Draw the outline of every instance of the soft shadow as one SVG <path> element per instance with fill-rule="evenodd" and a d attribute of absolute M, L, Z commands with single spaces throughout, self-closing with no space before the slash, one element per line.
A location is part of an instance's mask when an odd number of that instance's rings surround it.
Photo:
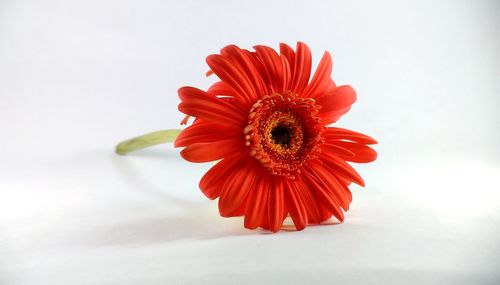
<path fill-rule="evenodd" d="M 76 153 L 72 156 L 67 156 L 55 162 L 54 165 L 61 165 L 62 167 L 69 164 L 78 162 L 79 167 L 87 168 L 100 169 L 100 171 L 112 171 L 114 175 L 118 175 L 118 179 L 131 185 L 130 189 L 139 191 L 143 194 L 153 196 L 158 199 L 181 205 L 193 205 L 193 203 L 180 198 L 154 185 L 145 173 L 140 169 L 138 160 L 151 160 L 152 164 L 160 161 L 164 162 L 168 172 L 169 163 L 175 164 L 175 162 L 179 162 L 179 155 L 177 151 L 173 149 L 164 149 L 157 147 L 152 147 L 154 148 L 142 150 L 124 155 L 119 155 L 115 153 L 113 149 L 95 148 L 97 149 L 83 151 Z M 193 189 L 194 192 L 199 189 Z"/>
<path fill-rule="evenodd" d="M 179 240 L 205 240 L 240 236 L 265 235 L 301 234 L 305 231 L 297 231 L 292 223 L 285 222 L 281 230 L 276 233 L 262 229 L 249 230 L 243 227 L 243 217 L 223 218 L 213 211 L 214 203 L 207 203 L 194 206 L 186 207 L 186 211 L 178 215 L 162 215 L 145 217 L 141 219 L 131 220 L 129 222 L 107 226 L 101 226 L 93 228 L 85 234 L 80 235 L 81 241 L 84 245 L 93 247 L 100 246 L 120 245 L 125 246 L 138 246 L 148 244 L 164 243 Z M 342 223 L 332 220 L 316 225 L 310 225 L 306 228 L 338 225 Z"/>
<path fill-rule="evenodd" d="M 259 231 L 250 231 L 242 227 L 243 222 L 241 218 L 223 219 L 207 210 L 207 207 L 212 205 L 198 205 L 198 207 L 191 207 L 184 213 L 177 215 L 163 215 L 144 217 L 140 219 L 135 219 L 119 224 L 115 223 L 111 225 L 95 227 L 80 235 L 80 243 L 84 245 L 92 247 L 101 246 L 114 246 L 118 245 L 127 246 L 138 246 L 148 244 L 164 243 L 179 240 L 202 240 L 215 239 L 232 236 L 254 235 L 259 233 Z"/>
<path fill-rule="evenodd" d="M 108 156 L 113 164 L 118 170 L 124 180 L 129 182 L 136 187 L 133 189 L 140 189 L 141 193 L 154 196 L 165 201 L 178 205 L 189 206 L 196 204 L 188 201 L 187 201 L 169 193 L 153 184 L 140 170 L 134 163 L 133 158 L 144 158 L 150 160 L 175 161 L 179 155 L 176 151 L 172 150 L 167 151 L 158 149 L 149 149 L 147 150 L 143 150 L 136 152 L 127 154 L 126 156 L 118 155 L 114 153 L 110 153 Z M 200 191 L 197 189 L 193 189 L 193 191 Z"/>
<path fill-rule="evenodd" d="M 179 158 L 178 151 L 171 149 L 153 148 L 132 153 L 122 156 L 115 154 L 112 149 L 98 149 L 82 151 L 56 162 L 62 166 L 77 160 L 80 168 L 109 172 L 110 181 L 102 181 L 106 187 L 120 187 L 112 185 L 125 185 L 127 191 L 135 191 L 155 202 L 152 208 L 147 209 L 141 208 L 129 209 L 135 211 L 121 218 L 118 213 L 128 209 L 120 208 L 110 216 L 109 212 L 96 212 L 92 215 L 100 216 L 99 220 L 77 230 L 77 238 L 76 243 L 86 246 L 140 245 L 166 242 L 183 239 L 212 239 L 230 236 L 249 235 L 259 234 L 259 231 L 252 231 L 245 229 L 241 218 L 226 219 L 219 216 L 216 203 L 208 201 L 202 203 L 185 199 L 181 196 L 176 196 L 172 189 L 166 189 L 162 187 L 169 187 L 168 182 L 160 183 L 150 180 L 155 178 L 156 174 L 147 173 L 148 169 L 144 169 L 140 166 L 151 164 L 165 167 L 165 171 L 177 171 L 183 162 Z M 200 191 L 196 187 L 188 191 Z M 118 188 L 115 193 L 119 194 L 120 190 Z"/>

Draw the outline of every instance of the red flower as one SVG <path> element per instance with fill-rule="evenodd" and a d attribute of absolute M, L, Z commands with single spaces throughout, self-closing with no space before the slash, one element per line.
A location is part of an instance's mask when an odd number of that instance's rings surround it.
<path fill-rule="evenodd" d="M 208 56 L 206 60 L 211 70 L 207 74 L 215 74 L 221 79 L 206 91 L 191 87 L 183 87 L 177 90 L 180 98 L 179 111 L 196 118 L 193 124 L 181 132 L 175 143 L 175 147 L 184 147 L 180 156 L 191 162 L 220 161 L 202 177 L 199 187 L 209 199 L 219 198 L 219 212 L 223 217 L 244 216 L 245 228 L 253 229 L 260 227 L 276 232 L 280 229 L 285 218 L 290 215 L 297 230 L 302 230 L 307 224 L 316 224 L 329 219 L 333 216 L 342 221 L 352 199 L 351 193 L 347 186 L 352 182 L 364 186 L 364 181 L 346 161 L 362 163 L 375 160 L 376 152 L 366 145 L 377 143 L 371 137 L 342 128 L 328 127 L 348 111 L 356 99 L 356 93 L 349 85 L 337 86 L 330 77 L 332 69 L 332 60 L 329 53 L 325 52 L 311 80 L 311 52 L 304 43 L 299 42 L 295 51 L 286 44 L 281 44 L 279 53 L 267 46 L 256 46 L 254 52 L 232 45 L 222 48 L 221 53 Z"/>

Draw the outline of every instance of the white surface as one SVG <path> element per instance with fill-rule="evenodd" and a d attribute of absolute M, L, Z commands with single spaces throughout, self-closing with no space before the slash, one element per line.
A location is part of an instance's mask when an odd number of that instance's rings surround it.
<path fill-rule="evenodd" d="M 282 3 L 221 1 L 4 1 L 0 1 L 0 284 L 278 284 L 500 284 L 500 240 L 500 133 L 500 74 L 499 3 L 495 1 L 365 1 L 287 1 Z M 197 189 L 198 179 L 211 166 L 184 163 L 170 146 L 161 146 L 120 158 L 112 153 L 114 145 L 120 140 L 149 131 L 178 126 L 176 89 L 182 85 L 208 86 L 214 79 L 204 79 L 205 56 L 232 42 L 248 48 L 257 43 L 277 47 L 279 40 L 294 44 L 299 39 L 311 45 L 316 62 L 325 49 L 334 54 L 334 79 L 341 84 L 352 84 L 358 91 L 358 101 L 338 125 L 371 134 L 380 141 L 378 162 L 357 167 L 367 182 L 366 190 L 353 186 L 354 201 L 343 224 L 308 227 L 305 231 L 272 233 L 244 230 L 241 218 L 225 219 L 218 216 L 216 201 L 207 201 Z"/>

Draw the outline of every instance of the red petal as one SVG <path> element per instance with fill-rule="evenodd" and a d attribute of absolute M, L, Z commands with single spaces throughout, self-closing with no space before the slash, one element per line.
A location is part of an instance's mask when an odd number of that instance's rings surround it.
<path fill-rule="evenodd" d="M 280 54 L 281 56 L 286 58 L 286 59 L 289 64 L 292 74 L 294 74 L 295 60 L 295 52 L 291 47 L 284 43 L 280 43 Z"/>
<path fill-rule="evenodd" d="M 242 152 L 244 149 L 244 142 L 241 140 L 231 139 L 207 143 L 197 143 L 191 144 L 184 148 L 180 153 L 183 158 L 191 162 L 207 162 L 221 159 L 233 153 L 238 152 Z"/>
<path fill-rule="evenodd" d="M 221 55 L 231 60 L 239 69 L 241 71 L 245 72 L 249 81 L 256 93 L 256 96 L 259 97 L 263 94 L 267 92 L 264 82 L 258 67 L 255 64 L 254 58 L 248 50 L 242 49 L 234 45 L 229 45 L 221 50 Z"/>
<path fill-rule="evenodd" d="M 345 157 L 354 157 L 355 155 L 355 153 L 346 148 L 344 148 L 340 146 L 334 144 L 330 144 L 326 143 L 327 144 L 322 145 L 322 152 L 328 152 L 333 153 L 340 156 Z"/>
<path fill-rule="evenodd" d="M 331 86 L 332 80 L 331 81 L 332 65 L 332 60 L 330 54 L 327 52 L 325 52 L 311 81 L 304 91 L 303 94 L 304 97 L 309 97 L 316 98 L 322 96 L 327 90 Z"/>
<path fill-rule="evenodd" d="M 323 133 L 324 138 L 328 141 L 333 140 L 347 140 L 356 142 L 364 144 L 377 144 L 376 140 L 364 134 L 345 129 L 341 128 L 332 127 L 328 127 L 324 130 L 326 131 Z"/>
<path fill-rule="evenodd" d="M 325 91 L 325 94 L 328 94 L 334 91 L 337 87 L 334 81 L 330 78 L 328 86 Z"/>
<path fill-rule="evenodd" d="M 232 171 L 227 172 L 226 183 L 223 185 L 221 194 L 218 205 L 221 216 L 228 217 L 234 216 L 237 211 L 245 201 L 249 192 L 253 187 L 258 175 L 257 167 L 259 166 L 254 164 L 257 162 L 252 158 L 248 159 L 242 159 L 236 165 L 232 167 Z"/>
<path fill-rule="evenodd" d="M 283 184 L 280 178 L 275 178 L 273 182 L 272 188 L 269 192 L 268 208 L 269 228 L 272 232 L 277 232 L 281 227 L 285 218 L 284 211 L 284 193 Z"/>
<path fill-rule="evenodd" d="M 281 57 L 282 64 L 283 68 L 283 85 L 282 90 L 289 90 L 292 78 L 292 73 L 289 61 L 288 60 L 286 57 Z"/>
<path fill-rule="evenodd" d="M 328 207 L 321 203 L 319 204 L 320 218 L 320 223 L 329 220 L 332 216 L 332 211 L 327 208 Z M 343 220 L 343 213 L 338 217 L 342 217 L 342 220 L 341 220 L 338 218 L 336 218 L 342 222 Z"/>
<path fill-rule="evenodd" d="M 341 176 L 337 175 L 336 174 L 336 178 L 344 185 L 349 186 L 352 182 L 349 180 Z"/>
<path fill-rule="evenodd" d="M 350 182 L 348 181 L 347 181 L 340 176 L 336 175 L 332 173 L 333 177 L 334 175 L 337 180 L 338 180 L 342 187 L 344 195 L 348 198 L 349 204 L 352 202 L 352 194 L 348 187 L 348 186 Z M 346 210 L 348 210 L 347 208 Z"/>
<path fill-rule="evenodd" d="M 295 62 L 293 72 L 293 78 L 291 86 L 291 91 L 300 94 L 307 85 L 310 77 L 312 61 L 311 50 L 303 43 L 298 41 L 297 46 L 297 50 L 295 56 Z"/>
<path fill-rule="evenodd" d="M 285 190 L 284 192 L 287 205 L 293 222 L 297 230 L 299 231 L 305 228 L 308 222 L 308 217 L 306 208 L 302 200 L 299 195 L 297 187 L 292 183 L 291 183 L 289 179 L 285 179 L 284 182 Z"/>
<path fill-rule="evenodd" d="M 248 114 L 250 108 L 246 105 L 238 100 L 238 96 L 236 92 L 235 92 L 230 85 L 222 81 L 220 81 L 215 83 L 208 88 L 207 92 L 220 100 L 224 101 L 229 103 L 231 107 L 237 109 L 240 113 L 244 114 Z"/>
<path fill-rule="evenodd" d="M 325 190 L 335 197 L 336 202 L 340 204 L 341 207 L 346 211 L 349 207 L 349 197 L 346 196 L 344 192 L 343 186 L 330 171 L 326 169 L 320 164 L 312 164 L 311 167 L 315 174 L 318 179 L 319 183 L 323 185 Z"/>
<path fill-rule="evenodd" d="M 265 227 L 265 223 L 262 222 L 267 220 L 266 214 L 267 210 L 268 197 L 270 189 L 270 179 L 265 176 L 261 176 L 257 181 L 254 188 L 249 192 L 245 211 L 244 226 L 249 229 L 255 229 L 260 225 Z"/>
<path fill-rule="evenodd" d="M 209 93 L 215 95 L 225 95 L 230 96 L 236 98 L 239 96 L 236 92 L 230 85 L 223 81 L 220 81 L 215 83 L 208 88 L 207 93 Z"/>
<path fill-rule="evenodd" d="M 303 202 L 306 209 L 309 224 L 310 223 L 321 223 L 321 214 L 319 208 L 320 203 L 316 199 L 313 195 L 312 190 L 304 179 L 298 178 L 293 183 L 297 190 L 297 192 Z"/>
<path fill-rule="evenodd" d="M 327 210 L 335 216 L 339 221 L 343 221 L 344 217 L 343 212 L 335 198 L 330 191 L 329 192 L 321 182 L 314 170 L 307 167 L 304 167 L 305 172 L 308 173 L 304 177 L 308 186 L 312 189 L 313 194 L 318 202 L 319 203 L 325 206 Z M 323 215 L 323 220 L 329 215 Z"/>
<path fill-rule="evenodd" d="M 250 105 L 257 100 L 260 92 L 260 87 L 252 82 L 249 76 L 255 76 L 253 72 L 249 72 L 249 69 L 244 68 L 234 60 L 221 55 L 211 55 L 206 58 L 207 63 L 214 72 L 220 79 L 228 84 L 235 90 L 238 95 L 238 99 Z"/>
<path fill-rule="evenodd" d="M 365 186 L 364 181 L 358 173 L 347 163 L 342 159 L 338 157 L 334 154 L 328 152 L 324 152 L 322 155 L 322 160 L 324 164 L 337 174 L 361 186 Z"/>
<path fill-rule="evenodd" d="M 245 124 L 247 114 L 242 113 L 237 107 L 233 106 L 227 101 L 219 99 L 212 95 L 196 88 L 190 87 L 183 87 L 178 90 L 179 97 L 182 101 L 179 105 L 179 110 L 186 114 L 200 119 L 204 119 L 210 121 L 218 122 L 222 124 L 243 125 Z"/>
<path fill-rule="evenodd" d="M 321 109 L 319 111 L 318 116 L 322 117 L 323 124 L 327 125 L 337 121 L 339 118 L 349 110 L 351 106 L 356 100 L 356 93 L 352 87 L 347 85 L 343 85 L 338 87 L 332 92 L 320 97 L 316 100 L 316 104 L 321 106 Z"/>
<path fill-rule="evenodd" d="M 244 154 L 238 153 L 234 154 L 225 158 L 219 162 L 214 166 L 207 171 L 200 181 L 199 186 L 203 193 L 210 199 L 214 199 L 220 196 L 222 188 L 227 178 L 235 165 L 242 160 Z"/>
<path fill-rule="evenodd" d="M 367 163 L 375 160 L 378 154 L 371 148 L 363 144 L 353 142 L 341 141 L 330 141 L 323 146 L 324 148 L 339 147 L 348 150 L 352 153 L 350 155 L 346 155 L 343 153 L 337 153 L 339 157 L 349 161 L 360 163 Z"/>
<path fill-rule="evenodd" d="M 222 125 L 217 123 L 206 121 L 201 120 L 197 120 L 194 124 L 188 127 L 182 131 L 176 139 L 174 143 L 174 147 L 183 147 L 191 144 L 198 143 L 204 143 L 217 141 L 224 140 L 232 138 L 236 139 L 241 138 L 242 134 L 242 129 L 236 126 Z"/>
<path fill-rule="evenodd" d="M 258 56 L 262 62 L 265 71 L 269 79 L 269 82 L 273 92 L 284 92 L 284 77 L 283 64 L 280 57 L 275 50 L 271 48 L 266 46 L 259 45 L 254 47 Z"/>

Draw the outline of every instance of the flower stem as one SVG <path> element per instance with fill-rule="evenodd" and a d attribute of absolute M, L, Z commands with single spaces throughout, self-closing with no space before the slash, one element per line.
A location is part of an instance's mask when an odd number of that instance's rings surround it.
<path fill-rule="evenodd" d="M 141 149 L 151 146 L 155 145 L 174 141 L 181 131 L 180 129 L 170 129 L 166 130 L 162 130 L 145 134 L 125 141 L 121 142 L 117 145 L 115 150 L 118 155 L 124 155 L 130 152 Z"/>

